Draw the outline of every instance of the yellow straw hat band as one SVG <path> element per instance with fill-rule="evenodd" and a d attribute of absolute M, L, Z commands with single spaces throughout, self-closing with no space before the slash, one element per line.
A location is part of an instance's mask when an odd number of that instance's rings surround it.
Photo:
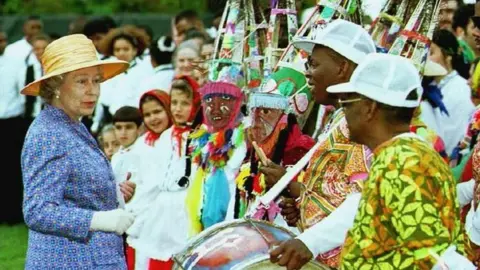
<path fill-rule="evenodd" d="M 59 75 L 85 68 L 97 66 L 100 68 L 104 81 L 109 79 L 123 72 L 128 69 L 129 65 L 127 62 L 118 60 L 99 60 L 97 56 L 96 49 L 92 41 L 82 34 L 75 34 L 66 36 L 54 41 L 46 47 L 45 51 L 41 58 L 42 65 L 45 75 L 41 78 L 31 83 L 20 92 L 25 95 L 37 96 L 39 94 L 40 86 L 40 82 L 46 79 Z"/>

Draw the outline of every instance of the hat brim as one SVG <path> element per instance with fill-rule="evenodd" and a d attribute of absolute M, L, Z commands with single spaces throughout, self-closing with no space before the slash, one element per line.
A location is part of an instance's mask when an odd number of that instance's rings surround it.
<path fill-rule="evenodd" d="M 97 60 L 70 66 L 67 68 L 60 69 L 50 73 L 31 83 L 26 86 L 21 90 L 21 94 L 25 95 L 34 96 L 38 96 L 40 91 L 40 83 L 45 80 L 49 78 L 60 75 L 70 72 L 86 68 L 93 67 L 100 67 L 103 78 L 102 82 L 114 77 L 117 75 L 122 73 L 129 68 L 129 63 L 124 61 L 118 60 Z"/>
<path fill-rule="evenodd" d="M 444 67 L 437 63 L 433 61 L 428 59 L 426 62 L 424 69 L 424 76 L 434 77 L 435 76 L 443 76 L 447 75 L 448 72 Z"/>
<path fill-rule="evenodd" d="M 327 88 L 327 92 L 336 94 L 339 93 L 355 93 L 357 92 L 353 84 L 352 84 L 348 82 L 347 83 L 343 83 L 331 86 Z"/>
<path fill-rule="evenodd" d="M 308 54 L 312 54 L 314 48 L 316 44 L 321 45 L 317 42 L 308 40 L 298 39 L 299 40 L 295 40 L 292 42 L 294 47 L 298 49 L 300 49 L 308 53 Z"/>

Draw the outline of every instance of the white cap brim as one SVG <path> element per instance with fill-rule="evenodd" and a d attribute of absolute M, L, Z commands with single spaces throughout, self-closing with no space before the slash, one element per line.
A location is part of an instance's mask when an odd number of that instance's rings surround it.
<path fill-rule="evenodd" d="M 331 86 L 327 88 L 327 92 L 336 94 L 339 93 L 355 93 L 357 92 L 353 84 L 352 84 L 348 82 L 347 83 L 343 83 Z"/>
<path fill-rule="evenodd" d="M 324 46 L 331 49 L 346 58 L 357 64 L 361 63 L 367 54 L 359 51 L 352 47 L 348 46 L 341 42 L 326 38 L 322 39 L 323 40 L 310 41 L 302 39 L 295 41 L 294 39 L 293 43 L 296 48 L 306 51 L 308 54 L 312 54 L 314 49 L 315 45 L 319 45 Z M 373 45 L 373 40 L 372 43 Z"/>
<path fill-rule="evenodd" d="M 396 107 L 400 107 L 413 108 L 418 107 L 420 102 L 421 92 L 419 95 L 419 99 L 416 101 L 404 101 L 400 103 L 396 102 L 403 99 L 402 93 L 389 92 L 384 89 L 373 86 L 369 86 L 361 87 L 363 89 L 369 89 L 369 92 L 362 91 L 357 87 L 355 87 L 352 83 L 348 82 L 331 86 L 327 88 L 327 92 L 335 94 L 346 93 L 357 93 L 371 99 L 384 104 Z M 390 95 L 390 97 L 387 96 Z"/>
<path fill-rule="evenodd" d="M 302 39 L 298 39 L 293 41 L 293 46 L 308 53 L 308 54 L 312 54 L 314 46 L 317 45 L 318 42 L 307 40 Z"/>

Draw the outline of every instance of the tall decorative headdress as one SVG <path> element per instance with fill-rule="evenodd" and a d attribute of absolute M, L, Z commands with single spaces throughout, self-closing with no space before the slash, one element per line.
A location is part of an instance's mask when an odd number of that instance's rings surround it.
<path fill-rule="evenodd" d="M 282 63 L 282 66 L 275 72 L 268 77 L 266 77 L 259 92 L 251 93 L 249 100 L 249 107 L 252 108 L 259 108 L 257 107 L 283 110 L 287 113 L 292 113 L 301 119 L 308 109 L 309 101 L 313 99 L 304 74 L 304 62 L 299 63 Z"/>
<path fill-rule="evenodd" d="M 437 25 L 438 21 L 441 0 L 389 0 L 386 4 L 382 12 L 372 25 L 371 32 L 373 38 L 380 50 L 388 51 L 389 54 L 399 55 L 411 59 L 421 74 L 424 74 L 425 68 L 430 47 L 430 43 Z"/>
<path fill-rule="evenodd" d="M 318 0 L 316 5 L 314 11 L 306 21 L 297 31 L 291 40 L 302 38 L 309 39 L 313 39 L 315 34 L 326 26 L 326 24 L 336 19 L 343 19 L 351 21 L 358 24 L 362 24 L 361 0 Z M 280 57 L 273 70 L 274 73 L 279 72 L 284 75 L 286 71 L 293 75 L 305 72 L 305 64 L 307 61 L 307 53 L 300 50 L 296 50 L 291 41 L 287 48 L 283 49 L 283 53 Z M 290 95 L 289 100 L 289 111 L 296 114 L 299 125 L 303 127 L 313 108 L 313 97 L 309 88 L 301 85 L 295 92 Z M 325 111 L 320 108 L 319 113 Z M 320 120 L 322 117 L 318 117 Z"/>

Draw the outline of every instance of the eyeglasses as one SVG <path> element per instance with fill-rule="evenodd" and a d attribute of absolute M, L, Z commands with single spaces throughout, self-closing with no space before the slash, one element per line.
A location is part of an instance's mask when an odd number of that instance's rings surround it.
<path fill-rule="evenodd" d="M 470 17 L 473 23 L 476 28 L 480 29 L 480 16 L 474 16 Z"/>
<path fill-rule="evenodd" d="M 354 103 L 362 100 L 364 99 L 362 98 L 355 98 L 351 99 L 345 99 L 347 100 L 338 99 L 338 103 L 340 106 L 341 107 L 346 107 L 343 105 L 348 104 Z"/>

